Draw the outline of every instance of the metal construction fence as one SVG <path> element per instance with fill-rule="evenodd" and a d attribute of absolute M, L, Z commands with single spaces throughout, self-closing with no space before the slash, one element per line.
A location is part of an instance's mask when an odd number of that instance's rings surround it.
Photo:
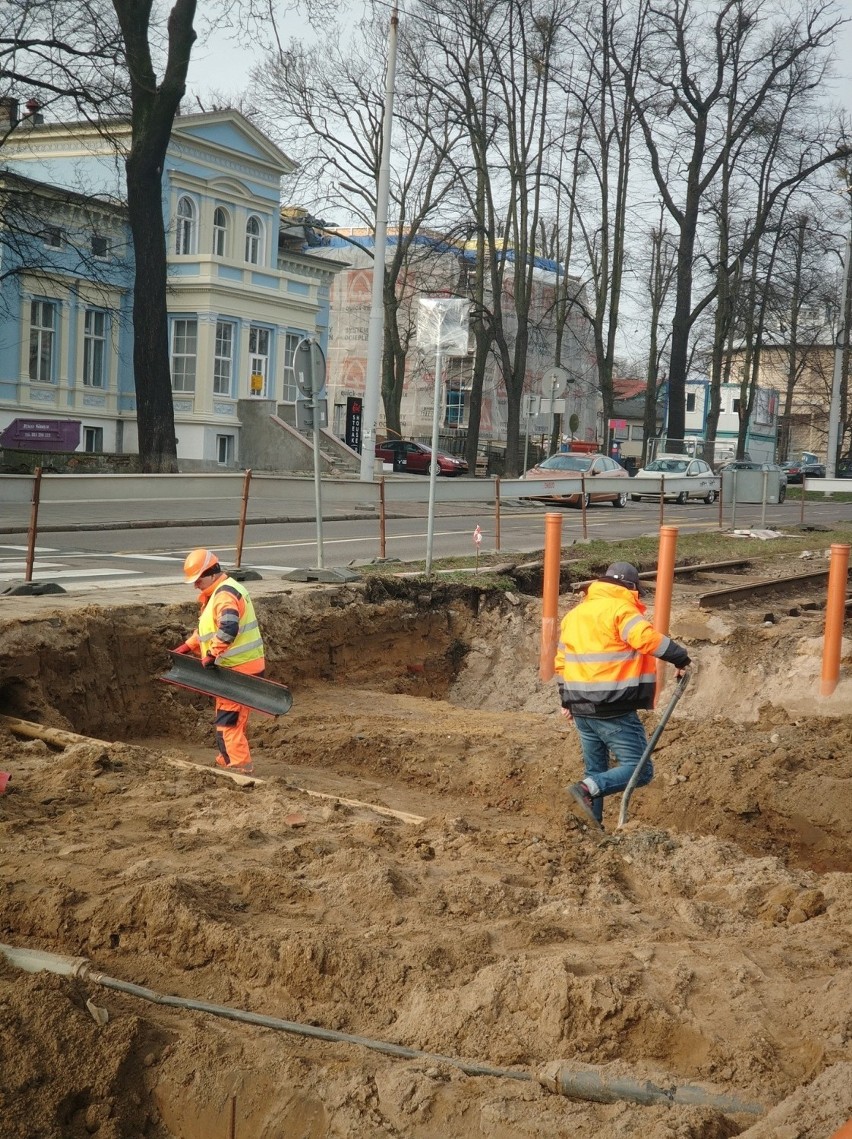
<path fill-rule="evenodd" d="M 235 524 L 239 526 L 237 566 L 240 560 L 245 525 L 317 520 L 313 479 L 252 472 L 213 474 L 43 474 L 39 470 L 33 475 L 0 475 L 0 534 L 28 533 L 28 581 L 37 534 L 78 530 L 183 527 L 199 524 Z M 582 537 L 587 538 L 586 509 L 588 494 L 620 494 L 658 500 L 660 525 L 675 502 L 682 505 L 688 495 L 695 498 L 695 479 L 671 476 L 637 479 L 575 476 L 550 480 L 441 478 L 435 484 L 435 503 L 440 506 L 490 506 L 494 512 L 496 551 L 501 549 L 500 510 L 523 502 L 572 500 L 579 508 Z M 384 476 L 371 483 L 334 477 L 322 480 L 322 519 L 375 518 L 379 530 L 381 557 L 386 557 L 385 519 L 429 502 L 429 480 L 416 475 Z M 741 524 L 755 525 L 754 511 L 748 521 L 746 506 L 759 507 L 763 526 L 767 507 L 779 504 L 778 486 L 763 472 L 726 472 L 702 483 L 698 496 L 708 501 L 718 500 L 718 526 Z M 799 523 L 806 517 L 806 493 L 816 491 L 828 495 L 852 492 L 852 480 L 806 479 L 799 507 Z M 760 485 L 742 478 L 743 474 L 757 474 Z"/>

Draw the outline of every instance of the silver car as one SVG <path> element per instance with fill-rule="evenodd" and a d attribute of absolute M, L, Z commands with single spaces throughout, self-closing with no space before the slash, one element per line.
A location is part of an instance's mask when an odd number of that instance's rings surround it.
<path fill-rule="evenodd" d="M 719 480 L 711 468 L 704 460 L 679 454 L 667 455 L 663 454 L 636 473 L 631 484 L 631 499 L 638 502 L 643 498 L 660 499 L 660 490 L 656 488 L 642 489 L 641 479 L 653 479 L 658 483 L 662 475 L 667 479 L 677 480 L 690 479 L 689 487 L 670 491 L 666 488 L 664 498 L 684 504 L 691 499 L 700 499 L 709 505 L 716 501 L 719 491 Z"/>

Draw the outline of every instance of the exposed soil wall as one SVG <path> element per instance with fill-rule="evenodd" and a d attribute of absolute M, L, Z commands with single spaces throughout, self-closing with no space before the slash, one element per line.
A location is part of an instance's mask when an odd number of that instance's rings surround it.
<path fill-rule="evenodd" d="M 271 675 L 292 685 L 295 708 L 285 719 L 253 719 L 251 735 L 259 782 L 249 790 L 169 760 L 212 760 L 210 702 L 159 683 L 167 649 L 184 638 L 193 606 L 150 597 L 109 608 L 42 602 L 6 620 L 0 651 L 0 711 L 98 738 L 60 751 L 0 729 L 3 761 L 13 780 L 0 800 L 0 941 L 90 959 L 96 970 L 152 988 L 532 1074 L 558 1058 L 664 1084 L 694 1084 L 765 1105 L 762 1118 L 706 1107 L 576 1103 L 528 1081 L 469 1076 L 436 1060 L 408 1060 L 148 1004 L 82 981 L 23 974 L 0 962 L 1 1135 L 11 1137 L 227 1137 L 322 1136 L 641 1136 L 645 1139 L 824 1139 L 852 1113 L 852 982 L 850 858 L 852 687 L 845 679 L 830 702 L 816 699 L 820 633 L 817 617 L 786 617 L 767 627 L 758 612 L 707 616 L 676 602 L 672 631 L 690 645 L 697 673 L 657 749 L 655 782 L 635 795 L 627 828 L 592 836 L 568 812 L 564 787 L 582 772 L 576 738 L 557 713 L 551 685 L 538 682 L 539 606 L 515 594 L 394 582 L 285 591 L 261 585 L 253 592 L 268 645 Z M 336 802 L 330 795 L 420 816 L 417 823 Z M 101 1027 L 85 1005 L 89 999 L 110 1013 Z"/>

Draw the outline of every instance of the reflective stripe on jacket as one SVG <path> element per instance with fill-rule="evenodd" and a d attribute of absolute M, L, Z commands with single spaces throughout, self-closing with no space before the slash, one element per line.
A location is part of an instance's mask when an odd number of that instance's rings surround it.
<path fill-rule="evenodd" d="M 221 666 L 238 668 L 254 662 L 255 666 L 245 671 L 261 671 L 264 666 L 264 648 L 253 604 L 247 590 L 239 583 L 223 574 L 206 595 L 202 594 L 200 601 L 203 606 L 199 619 L 197 635 L 201 656 L 213 655 Z"/>
<path fill-rule="evenodd" d="M 656 677 L 655 658 L 662 658 L 672 643 L 668 637 L 656 631 L 644 616 L 645 609 L 634 590 L 606 582 L 593 582 L 583 600 L 563 618 L 555 661 L 555 671 L 564 704 L 579 716 L 618 716 L 639 708 L 653 708 Z"/>

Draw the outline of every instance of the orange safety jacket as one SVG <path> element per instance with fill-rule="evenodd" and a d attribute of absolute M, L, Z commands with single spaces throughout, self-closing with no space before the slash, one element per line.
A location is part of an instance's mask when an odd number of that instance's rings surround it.
<path fill-rule="evenodd" d="M 263 672 L 265 668 L 264 648 L 253 604 L 245 588 L 223 572 L 210 587 L 199 594 L 200 616 L 197 630 L 185 642 L 203 657 L 210 655 L 215 657 L 219 666 L 234 668 L 241 672 L 255 674 Z"/>
<path fill-rule="evenodd" d="M 680 668 L 690 662 L 686 650 L 667 636 L 656 631 L 644 617 L 645 607 L 634 590 L 599 580 L 591 584 L 584 599 L 563 618 L 555 661 L 555 670 L 563 706 L 580 716 L 616 717 L 637 709 L 653 707 L 656 678 L 655 658 L 669 661 Z"/>

